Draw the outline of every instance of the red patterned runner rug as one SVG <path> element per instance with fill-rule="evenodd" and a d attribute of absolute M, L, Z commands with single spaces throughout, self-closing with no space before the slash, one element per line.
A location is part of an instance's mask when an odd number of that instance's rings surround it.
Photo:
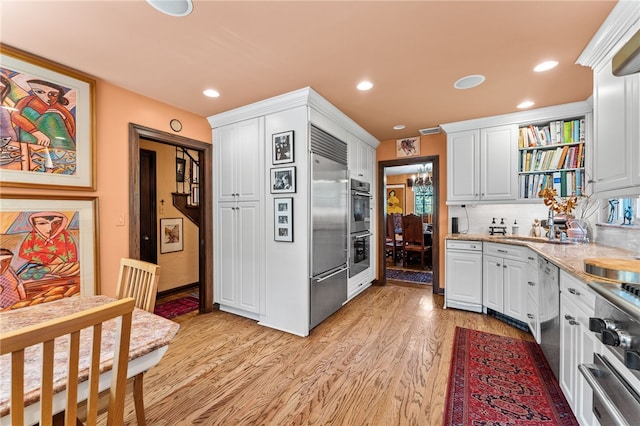
<path fill-rule="evenodd" d="M 154 314 L 170 319 L 180 316 L 198 309 L 199 305 L 199 298 L 192 296 L 187 296 L 181 298 L 169 301 L 155 306 L 154 310 Z"/>
<path fill-rule="evenodd" d="M 443 424 L 450 425 L 504 426 L 509 425 L 579 425 L 576 420 L 540 348 L 536 343 L 458 327 L 455 331 L 454 343 Z"/>

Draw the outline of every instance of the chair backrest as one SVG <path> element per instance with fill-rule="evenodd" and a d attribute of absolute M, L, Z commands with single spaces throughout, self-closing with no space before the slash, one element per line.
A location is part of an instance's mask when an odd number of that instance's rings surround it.
<path fill-rule="evenodd" d="M 47 321 L 0 335 L 0 355 L 11 354 L 11 389 L 10 406 L 11 424 L 18 425 L 24 424 L 24 397 L 25 347 L 42 344 L 42 360 L 40 400 L 41 417 L 40 425 L 52 425 L 54 386 L 54 339 L 63 336 L 68 336 L 68 366 L 66 380 L 66 392 L 65 425 L 76 425 L 79 375 L 80 347 L 80 331 L 86 328 L 90 328 L 91 335 L 83 336 L 83 340 L 91 338 L 91 349 L 88 380 L 87 424 L 96 424 L 98 413 L 100 362 L 103 323 L 117 317 L 108 413 L 108 424 L 122 424 L 124 415 L 124 398 L 126 385 L 132 314 L 135 304 L 133 298 L 127 298 L 66 316 Z"/>
<path fill-rule="evenodd" d="M 394 223 L 394 226 L 396 230 L 402 230 L 403 225 L 402 220 L 402 215 L 398 213 L 397 213 L 392 214 L 392 215 Z"/>
<path fill-rule="evenodd" d="M 394 225 L 393 216 L 389 213 L 386 218 L 386 238 L 391 239 L 395 239 L 395 229 Z"/>
<path fill-rule="evenodd" d="M 156 301 L 158 282 L 160 274 L 160 266 L 155 264 L 135 259 L 121 258 L 120 269 L 116 293 L 116 297 L 120 299 L 126 297 L 130 297 L 134 298 L 136 307 L 153 313 Z"/>
<path fill-rule="evenodd" d="M 424 246 L 424 235 L 423 230 L 422 221 L 420 217 L 414 214 L 410 214 L 402 217 L 403 229 L 403 241 L 405 244 L 420 245 Z"/>

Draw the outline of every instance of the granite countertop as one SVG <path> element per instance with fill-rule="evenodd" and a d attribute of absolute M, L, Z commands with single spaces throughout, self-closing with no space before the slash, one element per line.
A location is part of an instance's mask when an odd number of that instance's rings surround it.
<path fill-rule="evenodd" d="M 637 253 L 632 251 L 593 243 L 575 244 L 560 244 L 550 243 L 544 238 L 509 235 L 467 234 L 447 234 L 444 239 L 490 242 L 510 244 L 529 247 L 540 255 L 588 284 L 593 281 L 603 281 L 604 279 L 587 274 L 584 270 L 584 260 L 591 258 L 613 258 L 635 260 Z"/>
<path fill-rule="evenodd" d="M 13 310 L 0 312 L 0 333 L 3 333 L 98 306 L 116 300 L 105 296 L 81 296 L 66 298 L 56 301 Z M 169 344 L 179 329 L 179 324 L 135 307 L 133 311 L 129 361 L 143 356 Z M 32 346 L 25 351 L 25 406 L 37 402 L 39 398 L 41 357 L 39 348 Z M 9 400 L 11 381 L 10 354 L 0 356 L 0 417 L 9 413 Z M 116 319 L 105 322 L 103 333 L 103 341 L 101 349 L 101 371 L 111 370 L 113 362 L 113 347 L 115 339 Z M 85 380 L 88 376 L 88 364 L 90 348 L 81 343 L 90 339 L 90 330 L 86 329 L 81 332 L 80 369 L 80 377 Z M 66 371 L 66 357 L 56 357 L 56 364 L 54 368 L 54 391 L 62 389 L 64 385 L 64 371 Z M 68 335 L 55 340 L 55 351 L 63 352 L 68 343 Z"/>

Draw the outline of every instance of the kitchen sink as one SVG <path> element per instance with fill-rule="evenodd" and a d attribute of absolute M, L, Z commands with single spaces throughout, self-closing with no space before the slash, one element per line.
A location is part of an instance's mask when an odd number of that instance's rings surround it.
<path fill-rule="evenodd" d="M 538 243 L 561 244 L 565 245 L 568 244 L 578 244 L 582 242 L 580 241 L 571 239 L 561 240 L 560 239 L 550 240 L 546 238 L 539 237 L 521 236 L 504 236 L 499 239 L 508 242 L 527 242 Z"/>

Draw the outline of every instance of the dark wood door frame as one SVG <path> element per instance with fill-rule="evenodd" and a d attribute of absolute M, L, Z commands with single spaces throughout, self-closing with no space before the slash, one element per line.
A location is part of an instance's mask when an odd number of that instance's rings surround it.
<path fill-rule="evenodd" d="M 439 156 L 426 156 L 400 159 L 382 161 L 378 162 L 378 218 L 378 246 L 380 249 L 378 255 L 379 270 L 381 271 L 381 284 L 386 286 L 386 269 L 385 246 L 386 227 L 385 212 L 385 204 L 383 200 L 386 200 L 385 187 L 385 168 L 388 167 L 409 165 L 432 162 L 433 168 L 433 186 L 434 201 L 433 222 L 432 249 L 433 283 L 432 288 L 434 294 L 443 294 L 444 290 L 440 284 L 440 266 L 439 259 L 440 255 L 439 238 L 439 191 Z"/>
<path fill-rule="evenodd" d="M 140 259 L 140 225 L 139 216 L 140 197 L 139 188 L 140 178 L 139 155 L 141 138 L 155 142 L 182 147 L 199 152 L 200 162 L 200 215 L 202 219 L 199 228 L 199 254 L 200 304 L 199 309 L 201 313 L 213 311 L 213 240 L 212 195 L 212 146 L 213 145 L 131 123 L 129 123 L 129 189 L 130 197 L 129 216 L 130 220 L 129 241 L 129 256 L 136 259 Z"/>

